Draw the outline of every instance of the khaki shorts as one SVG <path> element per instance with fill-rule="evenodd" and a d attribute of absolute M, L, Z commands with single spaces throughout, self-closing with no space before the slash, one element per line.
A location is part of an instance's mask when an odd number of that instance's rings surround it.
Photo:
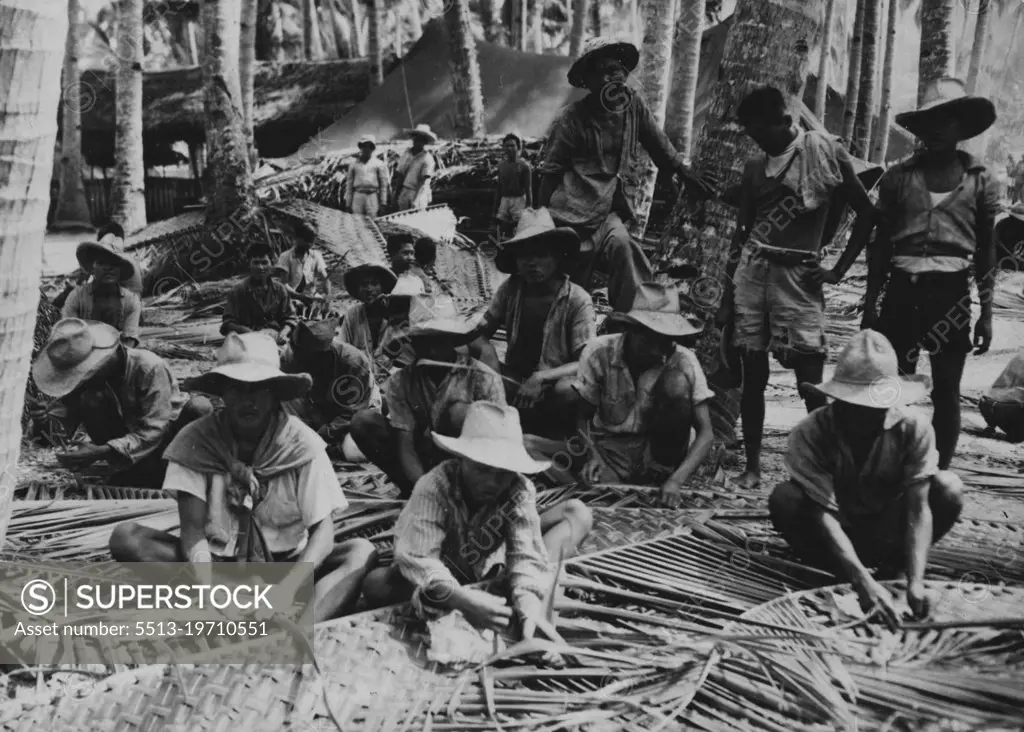
<path fill-rule="evenodd" d="M 497 217 L 499 221 L 515 224 L 517 224 L 521 214 L 526 207 L 526 195 L 513 197 L 509 195 L 500 199 Z"/>
<path fill-rule="evenodd" d="M 821 286 L 809 290 L 802 280 L 813 267 L 805 264 L 788 265 L 773 263 L 749 250 L 743 250 L 734 278 L 734 294 L 735 312 L 733 345 L 738 348 L 758 352 L 772 352 L 783 362 L 790 355 L 826 353 L 824 294 Z"/>

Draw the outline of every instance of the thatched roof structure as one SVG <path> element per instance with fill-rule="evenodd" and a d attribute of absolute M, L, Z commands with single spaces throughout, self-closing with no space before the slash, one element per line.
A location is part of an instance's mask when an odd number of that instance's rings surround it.
<path fill-rule="evenodd" d="M 320 130 L 332 124 L 364 98 L 369 90 L 369 65 L 367 59 L 278 64 L 258 62 L 255 83 L 255 130 L 257 146 L 264 157 L 284 157 L 294 152 Z M 143 85 L 143 119 L 145 144 L 149 147 L 168 145 L 180 140 L 195 144 L 204 140 L 202 68 L 192 67 L 168 71 L 145 73 Z M 83 152 L 88 163 L 112 165 L 115 117 L 115 76 L 111 73 L 88 70 L 81 73 Z"/>

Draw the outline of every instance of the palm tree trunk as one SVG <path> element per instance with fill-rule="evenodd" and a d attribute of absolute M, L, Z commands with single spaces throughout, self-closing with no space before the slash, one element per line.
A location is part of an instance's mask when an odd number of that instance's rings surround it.
<path fill-rule="evenodd" d="M 242 123 L 247 145 L 248 157 L 251 166 L 255 168 L 258 159 L 254 136 L 254 119 L 253 115 L 255 70 L 256 66 L 256 38 L 257 0 L 241 0 L 239 73 L 242 104 Z"/>
<path fill-rule="evenodd" d="M 116 77 L 115 173 L 111 189 L 111 220 L 120 224 L 127 235 L 147 226 L 145 207 L 142 112 L 143 0 L 118 0 L 118 30 L 117 55 L 119 59 Z"/>
<path fill-rule="evenodd" d="M 528 17 L 528 0 L 509 0 L 511 11 L 511 45 L 521 51 L 527 51 L 527 43 L 528 31 L 527 27 Z"/>
<path fill-rule="evenodd" d="M 590 15 L 591 31 L 593 36 L 598 37 L 602 35 L 603 27 L 601 9 L 601 4 L 600 0 L 589 0 L 590 8 Z"/>
<path fill-rule="evenodd" d="M 543 53 L 544 38 L 543 31 L 543 22 L 544 0 L 532 0 L 531 15 L 532 13 L 531 26 L 532 43 L 534 52 L 538 54 Z"/>
<path fill-rule="evenodd" d="M 826 0 L 826 10 L 822 38 L 814 112 L 823 123 L 826 118 L 828 82 L 837 2 L 833 0 Z"/>
<path fill-rule="evenodd" d="M 413 44 L 419 40 L 423 33 L 422 19 L 421 12 L 422 11 L 421 0 L 410 0 L 408 4 L 408 12 L 404 15 L 409 19 Z M 483 14 L 483 7 L 481 7 L 481 13 Z"/>
<path fill-rule="evenodd" d="M 303 41 L 304 55 L 305 59 L 311 61 L 321 60 L 324 55 L 319 26 L 319 20 L 315 0 L 302 0 Z"/>
<path fill-rule="evenodd" d="M 504 44 L 506 41 L 505 30 L 501 21 L 499 9 L 499 0 L 480 0 L 480 12 L 484 32 L 485 40 L 492 43 Z"/>
<path fill-rule="evenodd" d="M 284 46 L 283 19 L 281 6 L 276 0 L 269 0 L 267 16 L 267 54 L 268 60 L 280 63 L 288 60 Z"/>
<path fill-rule="evenodd" d="M 674 42 L 671 59 L 672 73 L 671 91 L 666 119 L 666 130 L 677 150 L 689 160 L 693 146 L 693 123 L 695 112 L 701 47 L 706 11 L 706 0 L 678 0 Z"/>
<path fill-rule="evenodd" d="M 598 0 L 572 0 L 572 25 L 570 35 L 570 58 L 574 59 L 578 57 L 581 50 L 586 33 L 586 28 L 589 17 L 588 11 L 592 6 L 596 6 Z"/>
<path fill-rule="evenodd" d="M 978 82 L 982 63 L 985 54 L 988 34 L 988 21 L 992 0 L 979 0 L 979 7 L 975 19 L 975 32 L 966 85 L 968 94 L 974 95 L 978 88 Z"/>
<path fill-rule="evenodd" d="M 779 4 L 771 0 L 738 0 L 719 70 L 720 78 L 730 81 L 715 85 L 706 122 L 699 134 L 694 167 L 698 170 L 714 172 L 726 187 L 739 183 L 746 161 L 762 153 L 734 121 L 735 111 L 743 97 L 757 86 L 772 86 L 784 90 L 798 89 L 801 80 L 794 78 L 801 68 L 804 50 L 820 33 L 821 7 L 809 2 L 800 8 L 794 3 Z M 714 317 L 724 285 L 731 238 L 735 229 L 736 210 L 718 201 L 710 201 L 701 206 L 682 196 L 677 203 L 662 235 L 659 261 L 675 255 L 698 266 L 703 274 L 690 285 L 689 295 L 707 324 L 698 344 L 698 354 L 716 394 L 712 404 L 712 417 L 716 436 L 726 442 L 732 441 L 738 416 L 738 390 L 725 390 L 715 377 L 721 332 L 714 324 Z"/>
<path fill-rule="evenodd" d="M 372 6 L 369 14 L 365 13 L 362 4 L 359 0 L 350 0 L 352 31 L 352 35 L 355 46 L 355 55 L 360 58 L 365 56 L 370 55 L 372 64 L 372 54 L 368 52 L 369 42 L 369 22 L 367 22 L 367 15 L 373 17 Z M 381 0 L 370 0 L 370 2 L 381 2 Z"/>
<path fill-rule="evenodd" d="M 888 0 L 888 16 L 886 30 L 886 41 L 879 122 L 876 132 L 874 149 L 871 158 L 872 162 L 883 164 L 886 158 L 893 117 L 892 96 L 893 85 L 895 48 L 899 10 L 899 0 Z"/>
<path fill-rule="evenodd" d="M 859 157 L 866 157 L 868 153 L 871 129 L 875 107 L 878 49 L 879 18 L 881 11 L 881 0 L 866 0 L 861 44 L 862 48 L 861 77 L 853 141 L 850 152 Z"/>
<path fill-rule="evenodd" d="M 676 2 L 666 3 L 662 0 L 641 0 L 639 10 L 644 30 L 641 59 L 638 74 L 643 97 L 656 123 L 660 126 L 664 125 L 667 109 L 675 26 Z M 659 170 L 646 155 L 637 156 L 636 164 L 646 168 L 635 207 L 634 216 L 629 225 L 631 235 L 642 240 L 646 227 Z"/>
<path fill-rule="evenodd" d="M 92 229 L 91 216 L 86 196 L 83 178 L 81 140 L 81 117 L 82 87 L 79 76 L 79 59 L 82 35 L 85 19 L 80 0 L 68 0 L 68 28 L 63 73 L 63 106 L 59 190 L 53 225 L 53 229 Z"/>
<path fill-rule="evenodd" d="M 956 0 L 922 0 L 921 15 L 921 35 L 918 89 L 918 104 L 922 103 L 924 93 L 929 83 L 945 77 L 955 76 L 956 56 L 953 32 L 953 23 Z"/>
<path fill-rule="evenodd" d="M 481 137 L 485 134 L 483 102 L 480 71 L 472 28 L 468 0 L 454 0 L 450 8 L 444 15 L 450 40 L 451 59 L 450 66 L 456 111 L 456 134 L 461 138 Z"/>
<path fill-rule="evenodd" d="M 369 0 L 369 35 L 370 79 L 371 90 L 383 83 L 383 52 L 384 0 Z M 358 4 L 359 0 L 352 0 L 354 6 Z"/>
<path fill-rule="evenodd" d="M 848 147 L 853 143 L 855 132 L 855 127 L 860 85 L 861 80 L 860 71 L 862 60 L 862 52 L 861 47 L 863 31 L 863 26 L 867 0 L 857 0 L 855 25 L 847 65 L 848 69 L 847 90 L 845 102 L 844 119 L 842 138 Z"/>
<path fill-rule="evenodd" d="M 330 15 L 335 42 L 337 58 L 351 58 L 355 56 L 354 44 L 354 40 L 350 21 L 342 13 L 335 3 L 332 3 L 330 9 Z"/>
<path fill-rule="evenodd" d="M 229 221 L 247 220 L 256 207 L 246 137 L 243 127 L 242 96 L 239 71 L 240 33 L 240 0 L 204 0 L 202 7 L 202 24 L 205 34 L 205 58 L 203 66 L 205 129 L 207 151 L 207 177 L 210 187 L 207 193 L 206 223 L 210 229 Z"/>
<path fill-rule="evenodd" d="M 3 285 L 0 289 L 0 351 L 4 352 L 0 378 L 0 464 L 7 468 L 0 470 L 0 547 L 4 546 L 17 474 L 25 391 L 30 369 L 39 292 L 41 256 L 47 213 L 50 201 L 49 190 L 54 155 L 62 61 L 65 54 L 68 13 L 65 0 L 34 0 L 30 3 L 13 0 L 0 0 L 0 88 L 8 92 L 0 98 L 0 222 L 0 269 L 3 273 Z"/>

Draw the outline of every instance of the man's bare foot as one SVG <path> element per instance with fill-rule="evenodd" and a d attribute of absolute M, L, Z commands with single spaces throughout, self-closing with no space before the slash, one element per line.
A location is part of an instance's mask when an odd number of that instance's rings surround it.
<path fill-rule="evenodd" d="M 732 484 L 743 490 L 752 490 L 756 489 L 760 486 L 761 480 L 760 474 L 748 470 L 732 481 Z"/>

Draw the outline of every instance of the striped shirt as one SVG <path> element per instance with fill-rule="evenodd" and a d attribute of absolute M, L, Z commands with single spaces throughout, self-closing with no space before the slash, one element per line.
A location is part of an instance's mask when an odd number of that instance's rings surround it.
<path fill-rule="evenodd" d="M 473 489 L 461 480 L 461 460 L 446 460 L 424 475 L 417 483 L 409 500 L 400 515 L 395 528 L 395 561 L 402 574 L 416 589 L 413 596 L 413 607 L 423 616 L 432 614 L 432 609 L 422 603 L 422 592 L 433 586 L 479 582 L 491 566 L 502 561 L 506 564 L 514 607 L 521 610 L 523 598 L 532 594 L 543 601 L 551 584 L 551 564 L 543 540 L 534 484 L 521 474 L 505 500 L 481 507 L 471 514 L 464 497 L 464 491 Z"/>
<path fill-rule="evenodd" d="M 488 322 L 503 324 L 508 335 L 509 354 L 520 352 L 520 338 L 542 338 L 540 357 L 535 370 L 547 370 L 576 361 L 589 341 L 596 336 L 596 318 L 591 296 L 581 287 L 571 282 L 568 276 L 564 276 L 564 283 L 551 306 L 545 321 L 542 333 L 521 333 L 520 325 L 524 299 L 522 278 L 514 274 L 500 285 L 486 313 Z"/>

